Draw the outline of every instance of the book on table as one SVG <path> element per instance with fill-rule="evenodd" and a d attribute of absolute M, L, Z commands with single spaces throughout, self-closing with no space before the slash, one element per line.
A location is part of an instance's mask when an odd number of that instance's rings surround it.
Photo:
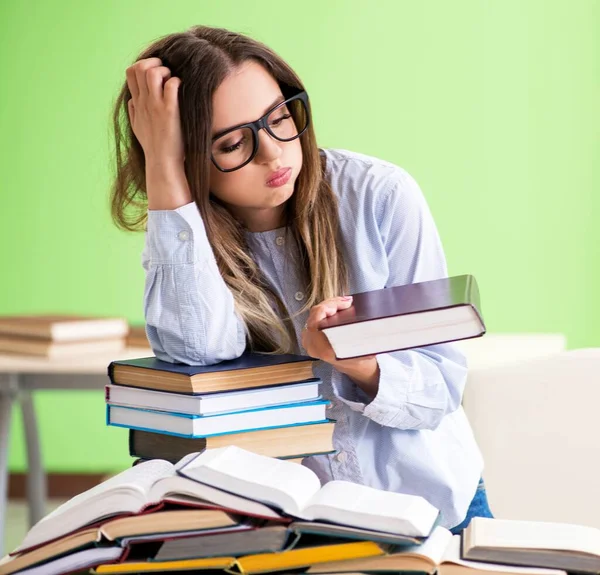
<path fill-rule="evenodd" d="M 461 558 L 461 535 L 454 535 L 448 530 L 440 526 L 436 526 L 431 534 L 423 543 L 413 545 L 394 548 L 384 555 L 352 560 L 347 559 L 320 565 L 311 566 L 306 572 L 314 575 L 319 574 L 343 573 L 347 575 L 353 573 L 361 572 L 376 573 L 395 573 L 404 572 L 425 573 L 432 575 L 567 575 L 566 571 L 562 570 L 527 567 L 515 565 L 500 565 L 489 563 L 468 561 Z"/>
<path fill-rule="evenodd" d="M 231 433 L 198 438 L 190 438 L 133 429 L 129 430 L 129 451 L 131 456 L 143 459 L 164 459 L 175 464 L 187 454 L 230 445 L 235 445 L 253 452 L 272 457 L 300 458 L 305 456 L 330 453 L 334 451 L 333 441 L 334 421 L 329 420 L 325 422 L 258 430 L 241 433 Z"/>
<path fill-rule="evenodd" d="M 224 392 L 207 393 L 194 395 L 170 392 L 164 392 L 120 385 L 105 385 L 105 400 L 107 404 L 142 409 L 154 410 L 194 415 L 208 415 L 227 412 L 233 412 L 276 405 L 305 402 L 320 399 L 319 386 L 322 382 L 318 377 L 302 382 Z"/>
<path fill-rule="evenodd" d="M 600 529 L 594 527 L 563 523 L 482 518 L 478 517 L 473 519 L 464 532 L 462 554 L 464 558 L 474 560 L 537 566 L 562 569 L 571 572 L 583 572 L 596 573 L 600 572 Z"/>
<path fill-rule="evenodd" d="M 13 553 L 23 552 L 74 532 L 82 528 L 116 516 L 158 512 L 168 504 L 204 507 L 214 507 L 230 512 L 248 516 L 274 520 L 283 520 L 280 514 L 264 504 L 185 478 L 177 473 L 177 467 L 196 454 L 192 454 L 175 465 L 163 460 L 154 460 L 143 462 L 128 469 L 100 484 L 74 497 L 60 506 L 33 526 L 26 535 L 21 544 Z"/>
<path fill-rule="evenodd" d="M 205 394 L 211 392 L 222 392 L 301 382 L 314 379 L 313 366 L 317 360 L 308 356 L 289 354 L 272 355 L 272 354 L 246 352 L 237 358 L 206 366 L 196 366 L 162 361 L 154 357 L 141 358 L 111 362 L 108 368 L 108 374 L 112 384 L 191 394 Z"/>
<path fill-rule="evenodd" d="M 432 345 L 482 336 L 486 330 L 482 315 L 479 291 L 475 277 L 471 275 L 461 275 L 353 294 L 352 305 L 321 321 L 317 326 L 329 340 L 337 359 L 343 359 Z"/>
<path fill-rule="evenodd" d="M 106 416 L 108 425 L 142 430 L 146 430 L 186 437 L 206 437 L 219 434 L 249 431 L 260 429 L 276 428 L 281 426 L 323 422 L 327 421 L 326 410 L 330 402 L 326 400 L 317 400 L 312 402 L 287 404 L 279 406 L 271 406 L 227 413 L 204 415 L 193 415 L 171 412 L 155 411 L 110 405 L 106 407 Z"/>
<path fill-rule="evenodd" d="M 112 556 L 110 560 L 124 558 L 139 545 L 147 545 L 157 537 L 161 540 L 156 546 L 159 550 L 163 540 L 177 540 L 178 536 L 189 538 L 191 533 L 196 538 L 201 536 L 209 540 L 214 536 L 255 530 L 253 523 L 221 510 L 209 509 L 178 509 L 161 511 L 154 513 L 109 519 L 101 525 L 82 529 L 41 546 L 11 557 L 0 565 L 0 575 L 7 575 L 43 564 L 46 572 L 51 571 L 50 561 L 68 554 L 73 555 L 68 565 L 77 565 L 82 556 L 74 554 L 96 547 L 117 546 L 121 549 Z M 86 553 L 84 557 L 93 562 L 102 563 L 105 559 L 102 555 L 98 556 L 92 553 Z M 65 567 L 65 561 L 58 564 Z"/>
<path fill-rule="evenodd" d="M 307 467 L 253 453 L 236 446 L 230 446 L 209 450 L 189 457 L 176 471 L 183 476 L 271 506 L 290 516 L 310 521 L 319 520 L 354 527 L 410 536 L 423 537 L 428 536 L 440 512 L 425 499 L 419 496 L 384 491 L 345 481 L 332 481 L 322 486 L 316 474 Z"/>

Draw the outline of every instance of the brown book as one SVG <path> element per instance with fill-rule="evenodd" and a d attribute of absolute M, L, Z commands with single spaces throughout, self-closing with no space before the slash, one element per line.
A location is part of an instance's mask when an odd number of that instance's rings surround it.
<path fill-rule="evenodd" d="M 129 328 L 126 320 L 122 318 L 83 316 L 64 314 L 56 314 L 52 315 L 0 316 L 0 336 L 17 336 L 27 338 L 35 338 L 48 341 L 59 342 L 71 342 L 91 340 L 126 338 Z"/>
<path fill-rule="evenodd" d="M 317 360 L 308 356 L 289 354 L 277 355 L 247 352 L 235 359 L 205 366 L 192 366 L 180 363 L 165 362 L 153 357 L 116 361 L 109 364 L 108 373 L 110 380 L 114 384 L 191 394 L 248 389 L 302 381 L 313 379 L 313 365 Z"/>
<path fill-rule="evenodd" d="M 129 433 L 129 448 L 131 456 L 144 459 L 163 459 L 175 463 L 190 453 L 231 445 L 236 445 L 258 454 L 281 458 L 298 458 L 315 454 L 330 453 L 334 450 L 332 437 L 335 421 L 259 430 L 242 433 L 223 434 L 200 438 L 189 438 L 132 429 Z"/>
<path fill-rule="evenodd" d="M 239 524 L 235 517 L 221 510 L 199 509 L 189 509 L 185 510 L 172 510 L 120 518 L 109 520 L 100 526 L 80 530 L 27 552 L 15 556 L 0 565 L 0 575 L 8 575 L 74 551 L 93 547 L 99 543 L 113 542 L 121 538 L 153 534 L 168 533 L 171 537 L 180 532 L 195 532 L 210 533 L 226 531 L 234 531 L 253 528 L 251 524 Z"/>
<path fill-rule="evenodd" d="M 21 354 L 44 357 L 51 359 L 55 359 L 92 354 L 116 354 L 122 351 L 125 347 L 125 338 L 111 339 L 102 339 L 94 341 L 79 341 L 57 342 L 35 338 L 17 337 L 8 337 L 0 336 L 0 353 L 15 354 Z"/>
<path fill-rule="evenodd" d="M 127 347 L 141 347 L 146 348 L 151 346 L 147 338 L 147 337 L 144 325 L 130 325 L 128 334 L 126 339 L 126 343 Z"/>
<path fill-rule="evenodd" d="M 352 306 L 320 321 L 318 327 L 329 339 L 338 360 L 419 347 L 482 336 L 486 332 L 481 312 L 480 297 L 476 280 L 471 274 L 451 277 L 353 294 Z"/>

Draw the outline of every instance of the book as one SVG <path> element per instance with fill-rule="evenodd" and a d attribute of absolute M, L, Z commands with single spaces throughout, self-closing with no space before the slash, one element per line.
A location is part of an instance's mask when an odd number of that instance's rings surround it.
<path fill-rule="evenodd" d="M 324 521 L 348 526 L 422 538 L 428 536 L 440 512 L 425 499 L 419 496 L 385 491 L 345 481 L 332 481 L 322 486 L 316 474 L 307 467 L 253 453 L 235 446 L 230 446 L 205 451 L 190 457 L 177 469 L 178 473 L 190 479 L 272 506 L 286 514 L 299 519 Z"/>
<path fill-rule="evenodd" d="M 337 543 L 287 550 L 277 553 L 270 553 L 246 555 L 238 558 L 229 557 L 199 558 L 169 561 L 125 562 L 114 564 L 98 565 L 92 573 L 101 574 L 160 572 L 182 571 L 197 569 L 220 568 L 225 569 L 230 573 L 250 574 L 303 568 L 313 564 L 330 562 L 344 558 L 350 558 L 369 557 L 385 553 L 385 548 L 374 542 Z"/>
<path fill-rule="evenodd" d="M 352 306 L 320 321 L 317 327 L 328 339 L 338 360 L 419 347 L 484 336 L 486 330 L 482 315 L 478 285 L 473 275 L 462 275 L 353 294 Z"/>
<path fill-rule="evenodd" d="M 228 412 L 233 412 L 274 405 L 305 402 L 319 399 L 319 389 L 320 379 L 315 378 L 301 383 L 220 393 L 193 395 L 188 395 L 117 385 L 106 385 L 105 390 L 105 397 L 106 403 L 113 405 L 194 415 L 207 415 Z"/>
<path fill-rule="evenodd" d="M 126 337 L 126 343 L 127 347 L 132 347 L 147 348 L 151 347 L 145 331 L 145 325 L 139 325 L 135 324 L 133 325 L 129 325 L 129 329 L 128 333 Z"/>
<path fill-rule="evenodd" d="M 231 556 L 238 557 L 244 555 L 260 553 L 272 553 L 282 551 L 285 547 L 288 540 L 289 532 L 285 526 L 279 525 L 273 525 L 260 528 L 230 533 L 231 532 L 172 538 L 163 542 L 153 558 L 148 559 L 155 561 L 175 561 L 210 557 Z"/>
<path fill-rule="evenodd" d="M 273 457 L 298 458 L 310 455 L 330 453 L 334 451 L 333 436 L 335 421 L 329 420 L 325 422 L 258 430 L 240 433 L 223 434 L 200 438 L 187 438 L 134 429 L 129 431 L 129 452 L 131 456 L 144 459 L 164 459 L 172 463 L 176 463 L 189 453 L 234 445 L 262 455 Z"/>
<path fill-rule="evenodd" d="M 108 373 L 111 383 L 129 386 L 191 394 L 238 390 L 300 382 L 314 379 L 313 366 L 317 360 L 308 356 L 289 354 L 276 355 L 246 352 L 237 358 L 206 366 L 190 366 L 185 364 L 165 362 L 153 357 L 116 361 L 110 363 Z"/>
<path fill-rule="evenodd" d="M 107 425 L 153 431 L 187 437 L 207 437 L 212 435 L 272 428 L 288 425 L 297 425 L 327 421 L 326 410 L 330 403 L 326 400 L 319 400 L 306 403 L 287 404 L 282 406 L 272 406 L 229 413 L 202 415 L 194 415 L 147 410 L 110 405 L 106 406 Z"/>
<path fill-rule="evenodd" d="M 119 339 L 102 339 L 95 341 L 55 342 L 48 340 L 20 337 L 4 337 L 0 336 L 0 353 L 9 353 L 31 355 L 54 359 L 91 354 L 117 354 L 125 348 L 125 342 L 123 338 Z"/>
<path fill-rule="evenodd" d="M 16 336 L 46 340 L 56 342 L 71 342 L 104 339 L 121 339 L 126 337 L 129 328 L 126 320 L 122 318 L 110 317 L 92 317 L 64 314 L 57 314 L 53 315 L 38 315 L 0 316 L 0 335 L 7 336 Z"/>
<path fill-rule="evenodd" d="M 179 475 L 176 470 L 188 458 L 184 459 L 176 465 L 163 460 L 153 460 L 140 463 L 120 473 L 100 484 L 70 499 L 41 520 L 30 529 L 19 547 L 11 555 L 29 550 L 99 522 L 104 522 L 114 516 L 139 514 L 158 511 L 167 503 L 181 504 L 199 507 L 216 507 L 229 512 L 255 517 L 274 520 L 282 519 L 280 514 L 260 503 L 185 478 Z M 194 457 L 194 453 L 187 457 Z"/>
<path fill-rule="evenodd" d="M 442 575 L 476 575 L 480 574 L 491 575 L 567 575 L 565 571 L 515 566 L 501 566 L 489 563 L 474 562 L 461 559 L 460 553 L 461 535 L 452 535 L 450 531 L 440 526 L 436 526 L 431 535 L 422 543 L 391 550 L 387 555 L 375 557 L 350 560 L 344 560 L 310 567 L 306 572 L 311 574 L 368 572 L 372 573 L 384 573 L 413 572 Z"/>
<path fill-rule="evenodd" d="M 466 559 L 554 568 L 574 572 L 585 572 L 596 573 L 600 572 L 600 529 L 581 525 L 561 523 L 501 519 L 474 518 L 466 529 L 463 537 L 462 556 Z"/>
<path fill-rule="evenodd" d="M 230 533 L 242 530 L 250 530 L 253 525 L 241 523 L 232 515 L 220 510 L 200 509 L 163 511 L 144 515 L 131 516 L 110 520 L 98 527 L 93 527 L 76 532 L 25 553 L 10 557 L 10 560 L 0 564 L 0 575 L 8 575 L 46 562 L 60 556 L 100 544 L 109 544 L 119 539 L 135 536 L 138 540 L 143 534 L 168 533 L 171 537 L 179 532 L 202 531 L 202 533 Z"/>

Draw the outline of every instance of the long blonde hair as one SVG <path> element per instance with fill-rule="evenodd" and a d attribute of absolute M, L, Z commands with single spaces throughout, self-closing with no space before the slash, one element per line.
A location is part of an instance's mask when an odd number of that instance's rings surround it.
<path fill-rule="evenodd" d="M 251 38 L 225 29 L 197 25 L 184 32 L 167 35 L 154 42 L 136 60 L 157 57 L 182 81 L 179 91 L 179 102 L 185 152 L 185 171 L 193 199 L 198 207 L 221 274 L 233 295 L 236 311 L 245 322 L 250 350 L 285 354 L 293 350 L 295 338 L 290 316 L 283 303 L 268 285 L 260 269 L 250 255 L 242 226 L 210 192 L 209 182 L 212 114 L 212 98 L 216 89 L 232 70 L 246 61 L 254 61 L 260 64 L 276 79 L 285 97 L 291 89 L 304 90 L 302 82 L 286 62 L 265 45 Z M 339 225 L 337 199 L 324 175 L 325 162 L 321 159 L 312 124 L 300 138 L 303 157 L 303 165 L 296 182 L 295 191 L 286 204 L 287 226 L 299 249 L 301 270 L 307 279 L 305 304 L 299 314 L 327 298 L 345 294 L 347 287 L 347 270 L 339 240 Z M 145 230 L 147 217 L 147 206 L 144 153 L 131 128 L 126 106 L 131 94 L 125 82 L 115 102 L 112 118 L 115 141 L 116 176 L 111 189 L 111 211 L 114 222 L 122 229 L 132 231 Z"/>

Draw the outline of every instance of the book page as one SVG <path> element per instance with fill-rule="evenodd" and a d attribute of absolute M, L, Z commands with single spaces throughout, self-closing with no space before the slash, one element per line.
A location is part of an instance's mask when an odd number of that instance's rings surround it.
<path fill-rule="evenodd" d="M 365 528 L 411 536 L 428 536 L 439 513 L 437 509 L 420 496 L 389 492 L 345 481 L 331 481 L 322 487 L 311 500 L 306 510 L 311 519 L 320 519 Z"/>
<path fill-rule="evenodd" d="M 461 559 L 461 555 L 460 551 L 461 545 L 461 535 L 453 535 L 448 545 L 442 559 L 441 563 L 449 563 L 464 566 L 469 568 L 495 572 L 510 573 L 526 575 L 567 575 L 566 571 L 561 570 L 532 567 L 514 566 L 508 565 L 474 561 Z M 443 567 L 441 570 L 443 575 Z"/>
<path fill-rule="evenodd" d="M 600 529 L 573 524 L 546 522 L 493 519 L 477 517 L 473 519 L 466 532 L 466 540 L 468 547 L 479 547 L 529 549 L 567 550 L 600 556 Z"/>
<path fill-rule="evenodd" d="M 309 469 L 298 464 L 257 454 L 235 446 L 206 450 L 177 471 L 188 478 L 252 499 L 281 508 L 288 513 L 301 517 L 303 508 L 321 486 L 318 477 Z"/>
<path fill-rule="evenodd" d="M 19 549 L 24 549 L 61 536 L 99 519 L 118 513 L 139 511 L 147 502 L 147 495 L 151 487 L 157 480 L 167 476 L 172 476 L 175 472 L 172 464 L 163 460 L 151 460 L 131 467 L 102 483 L 70 499 L 46 516 L 30 529 Z"/>

